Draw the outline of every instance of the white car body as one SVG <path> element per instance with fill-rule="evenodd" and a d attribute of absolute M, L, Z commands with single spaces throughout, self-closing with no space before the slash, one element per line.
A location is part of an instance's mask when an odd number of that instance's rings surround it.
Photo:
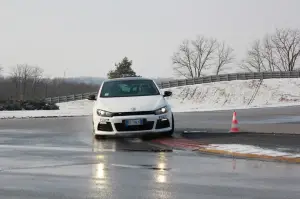
<path fill-rule="evenodd" d="M 107 80 L 103 82 L 96 97 L 93 109 L 93 131 L 95 136 L 114 135 L 136 134 L 149 133 L 164 133 L 171 135 L 174 130 L 174 121 L 171 109 L 163 93 L 162 93 L 157 85 L 153 80 L 139 77 L 129 77 L 127 78 L 122 78 Z M 137 80 L 153 81 L 152 82 L 151 86 L 157 90 L 159 94 L 144 96 L 101 97 L 102 88 L 105 83 L 113 81 L 129 81 L 133 82 Z M 167 96 L 169 96 L 173 93 L 169 92 Z M 143 87 L 141 85 L 137 88 Z M 124 121 L 130 121 L 131 121 L 127 123 Z M 142 121 L 142 124 L 138 123 Z"/>

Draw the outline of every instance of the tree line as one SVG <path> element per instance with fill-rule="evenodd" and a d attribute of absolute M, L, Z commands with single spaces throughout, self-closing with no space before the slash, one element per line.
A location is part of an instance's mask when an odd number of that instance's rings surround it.
<path fill-rule="evenodd" d="M 87 92 L 93 92 L 99 89 L 99 85 L 92 85 L 81 83 L 67 81 L 63 78 L 48 78 L 44 77 L 44 73 L 43 69 L 37 66 L 33 66 L 26 64 L 20 64 L 10 68 L 10 75 L 7 77 L 0 76 L 0 100 L 16 100 L 43 99 L 49 97 L 84 93 Z M 1 66 L 0 71 L 0 75 L 3 68 Z"/>
<path fill-rule="evenodd" d="M 216 76 L 223 71 L 225 71 L 228 64 L 233 64 L 247 72 L 262 72 L 267 71 L 271 72 L 278 71 L 291 71 L 298 70 L 300 51 L 300 31 L 297 29 L 277 29 L 274 33 L 265 35 L 262 39 L 255 40 L 247 51 L 245 58 L 240 61 L 237 61 L 234 54 L 234 50 L 224 42 L 221 42 L 214 38 L 207 38 L 204 36 L 199 36 L 194 40 L 184 40 L 180 45 L 178 50 L 172 55 L 173 70 L 180 76 L 187 78 L 195 78 L 205 76 L 205 71 L 209 70 L 213 70 Z"/>
<path fill-rule="evenodd" d="M 283 71 L 291 71 L 298 70 L 300 51 L 300 31 L 297 29 L 277 29 L 274 33 L 265 35 L 262 39 L 255 40 L 247 51 L 244 59 L 237 61 L 233 49 L 224 42 L 221 42 L 214 38 L 208 38 L 202 35 L 198 36 L 193 40 L 184 40 L 172 57 L 173 69 L 178 75 L 187 78 L 195 78 L 205 76 L 206 71 L 212 71 L 217 75 L 223 71 L 226 71 L 228 64 L 232 64 L 246 72 Z M 93 92 L 98 90 L 99 85 L 92 85 L 67 81 L 63 78 L 45 78 L 43 69 L 39 67 L 25 64 L 21 64 L 10 68 L 10 76 L 5 78 L 1 76 L 2 67 L 0 66 L 0 100 L 15 99 L 19 100 L 34 99 L 40 99 L 48 97 L 77 94 L 75 93 Z M 107 78 L 111 79 L 121 77 L 125 75 L 130 75 L 137 76 L 136 72 L 132 69 L 132 61 L 125 57 L 120 62 L 115 64 L 115 70 L 110 70 L 107 74 Z"/>

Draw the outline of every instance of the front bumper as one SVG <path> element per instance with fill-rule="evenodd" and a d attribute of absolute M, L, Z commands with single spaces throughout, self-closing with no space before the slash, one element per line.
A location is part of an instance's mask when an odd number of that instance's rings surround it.
<path fill-rule="evenodd" d="M 121 116 L 116 116 L 111 118 L 105 117 L 101 117 L 97 115 L 93 115 L 93 126 L 95 135 L 111 135 L 134 134 L 153 133 L 157 133 L 166 132 L 172 130 L 172 112 L 167 113 L 162 115 L 143 115 Z M 129 120 L 131 119 L 143 119 L 143 125 L 131 126 L 125 126 L 125 120 Z"/>

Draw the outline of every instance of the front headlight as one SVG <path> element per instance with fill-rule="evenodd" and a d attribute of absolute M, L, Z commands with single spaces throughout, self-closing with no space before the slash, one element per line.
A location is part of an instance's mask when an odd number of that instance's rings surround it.
<path fill-rule="evenodd" d="M 97 111 L 97 115 L 103 117 L 112 117 L 112 113 L 107 111 L 98 109 Z"/>
<path fill-rule="evenodd" d="M 168 107 L 166 106 L 161 108 L 156 110 L 155 113 L 157 115 L 164 114 L 168 112 Z"/>

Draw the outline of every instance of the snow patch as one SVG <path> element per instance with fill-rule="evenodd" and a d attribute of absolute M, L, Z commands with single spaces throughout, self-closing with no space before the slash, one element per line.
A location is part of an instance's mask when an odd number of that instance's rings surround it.
<path fill-rule="evenodd" d="M 250 145 L 232 144 L 211 144 L 204 147 L 207 149 L 220 150 L 227 151 L 231 153 L 251 154 L 260 155 L 266 155 L 274 157 L 283 156 L 294 157 L 292 158 L 300 157 L 300 154 L 296 154 L 284 152 L 276 151 L 277 150 L 266 149 L 259 147 Z"/>

